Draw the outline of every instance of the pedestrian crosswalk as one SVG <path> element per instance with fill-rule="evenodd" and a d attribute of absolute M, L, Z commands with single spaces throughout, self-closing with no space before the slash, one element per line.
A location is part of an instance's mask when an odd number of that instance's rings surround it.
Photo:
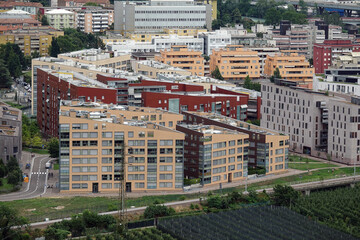
<path fill-rule="evenodd" d="M 41 175 L 42 174 L 46 174 L 46 172 L 32 172 L 32 174 L 36 174 Z"/>

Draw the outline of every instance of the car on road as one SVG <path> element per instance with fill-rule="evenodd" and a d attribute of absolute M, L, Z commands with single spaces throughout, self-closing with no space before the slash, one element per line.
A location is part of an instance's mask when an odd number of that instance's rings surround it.
<path fill-rule="evenodd" d="M 30 169 L 31 165 L 30 163 L 27 163 L 25 168 L 28 169 Z"/>

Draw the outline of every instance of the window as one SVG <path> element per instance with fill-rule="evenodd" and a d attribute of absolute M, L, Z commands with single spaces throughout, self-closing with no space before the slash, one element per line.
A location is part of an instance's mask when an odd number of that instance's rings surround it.
<path fill-rule="evenodd" d="M 112 158 L 110 157 L 103 157 L 102 160 L 102 164 L 111 164 L 112 162 Z"/>
<path fill-rule="evenodd" d="M 129 131 L 128 133 L 128 137 L 131 138 L 135 137 L 134 136 L 134 132 L 133 131 Z"/>
<path fill-rule="evenodd" d="M 160 140 L 160 146 L 172 146 L 173 144 L 173 140 Z"/>
<path fill-rule="evenodd" d="M 102 132 L 102 137 L 105 138 L 112 138 L 112 132 Z"/>
<path fill-rule="evenodd" d="M 169 180 L 173 179 L 173 174 L 160 174 L 160 180 Z"/>
<path fill-rule="evenodd" d="M 173 166 L 171 165 L 160 165 L 160 171 L 172 171 L 173 170 Z"/>
<path fill-rule="evenodd" d="M 112 187 L 112 183 L 102 183 L 101 187 L 103 188 L 101 189 L 111 189 Z"/>
<path fill-rule="evenodd" d="M 102 142 L 102 146 L 112 146 L 112 140 L 103 140 Z"/>
<path fill-rule="evenodd" d="M 112 166 L 102 166 L 102 172 L 112 172 Z"/>
<path fill-rule="evenodd" d="M 170 182 L 160 182 L 159 185 L 160 188 L 171 188 L 172 187 L 172 183 Z"/>

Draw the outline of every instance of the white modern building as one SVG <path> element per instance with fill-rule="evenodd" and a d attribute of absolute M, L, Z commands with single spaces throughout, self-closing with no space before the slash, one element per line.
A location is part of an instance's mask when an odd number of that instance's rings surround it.
<path fill-rule="evenodd" d="M 204 54 L 209 56 L 215 48 L 216 49 L 225 48 L 226 46 L 231 44 L 231 35 L 225 30 L 217 30 L 213 32 L 208 32 L 200 33 L 197 38 L 202 38 L 204 42 Z"/>
<path fill-rule="evenodd" d="M 197 4 L 192 0 L 182 0 L 178 1 L 170 0 L 151 0 L 149 1 L 135 1 L 131 2 L 127 1 L 115 1 L 114 5 L 115 13 L 115 18 L 114 29 L 122 33 L 131 32 L 145 32 L 143 31 L 152 32 L 162 30 L 166 28 L 192 28 L 190 29 L 199 28 L 204 28 L 205 24 L 207 29 L 211 29 L 212 17 L 212 8 L 210 4 Z"/>

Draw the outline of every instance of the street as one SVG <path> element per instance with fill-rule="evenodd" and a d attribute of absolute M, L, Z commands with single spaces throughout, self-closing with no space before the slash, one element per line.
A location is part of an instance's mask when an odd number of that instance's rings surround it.
<path fill-rule="evenodd" d="M 10 193 L 11 194 L 0 195 L 0 201 L 9 201 L 25 199 L 34 198 L 44 194 L 46 191 L 48 169 L 45 169 L 45 164 L 51 159 L 47 156 L 37 156 L 32 158 L 32 162 L 31 167 L 29 174 L 29 182 L 26 187 L 26 188 L 18 192 Z M 22 183 L 25 184 L 27 183 Z"/>

